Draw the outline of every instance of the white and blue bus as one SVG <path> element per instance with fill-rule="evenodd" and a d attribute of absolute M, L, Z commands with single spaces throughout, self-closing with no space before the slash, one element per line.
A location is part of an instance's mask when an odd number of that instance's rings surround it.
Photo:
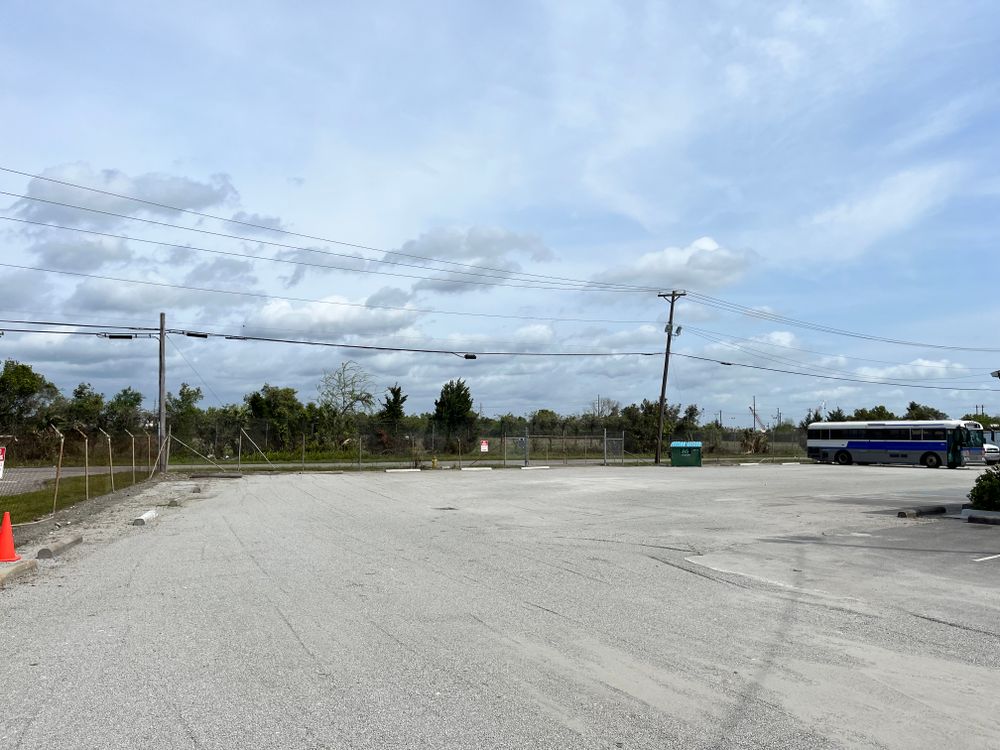
<path fill-rule="evenodd" d="M 818 422 L 809 424 L 807 436 L 807 456 L 819 462 L 833 462 L 841 465 L 882 463 L 887 464 L 912 464 L 935 468 L 945 465 L 950 468 L 983 462 L 983 426 L 977 422 L 957 420 L 922 421 L 838 422 Z"/>

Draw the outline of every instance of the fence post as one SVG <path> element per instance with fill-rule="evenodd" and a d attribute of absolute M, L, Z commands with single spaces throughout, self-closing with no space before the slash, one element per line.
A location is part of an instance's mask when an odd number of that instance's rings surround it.
<path fill-rule="evenodd" d="M 302 441 L 302 465 L 303 471 L 305 468 L 306 441 L 305 432 L 303 428 Z"/>
<path fill-rule="evenodd" d="M 525 427 L 525 438 L 524 461 L 524 465 L 527 466 L 529 465 L 530 441 L 529 429 L 527 425 Z"/>
<path fill-rule="evenodd" d="M 151 435 L 146 431 L 147 443 L 147 468 L 146 470 L 148 474 L 152 474 L 151 453 Z"/>
<path fill-rule="evenodd" d="M 362 454 L 361 435 L 360 426 L 359 424 L 357 433 L 358 451 L 358 471 L 360 472 L 362 469 Z"/>
<path fill-rule="evenodd" d="M 241 469 L 241 465 L 242 443 L 242 427 L 238 437 L 238 465 L 237 467 L 239 472 Z"/>
<path fill-rule="evenodd" d="M 136 482 L 136 473 L 135 450 L 135 437 L 132 433 L 127 430 L 124 431 L 128 434 L 131 439 L 132 477 L 132 484 L 134 485 Z"/>
<path fill-rule="evenodd" d="M 607 467 L 607 430 L 608 429 L 604 428 L 603 433 L 603 465 Z"/>
<path fill-rule="evenodd" d="M 101 433 L 104 434 L 107 439 L 109 450 L 109 475 L 111 492 L 115 492 L 113 472 L 113 462 L 112 451 L 111 436 L 101 428 L 98 428 Z"/>
<path fill-rule="evenodd" d="M 53 515 L 55 514 L 57 506 L 60 479 L 61 477 L 61 468 L 63 459 L 64 443 L 65 439 L 63 434 L 56 428 L 53 425 L 52 428 L 59 437 L 60 441 L 59 455 L 56 470 L 55 485 L 53 503 Z"/>
<path fill-rule="evenodd" d="M 78 427 L 73 428 L 83 437 L 84 441 L 85 473 L 85 496 L 88 501 L 90 499 L 89 490 L 89 450 L 88 446 L 89 440 L 87 435 Z"/>
<path fill-rule="evenodd" d="M 507 464 L 507 436 L 505 430 L 502 434 L 503 461 L 503 467 L 506 468 Z"/>

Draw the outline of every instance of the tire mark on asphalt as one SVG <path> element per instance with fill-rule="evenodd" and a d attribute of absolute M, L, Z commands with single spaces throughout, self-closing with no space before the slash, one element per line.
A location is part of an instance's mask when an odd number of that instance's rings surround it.
<path fill-rule="evenodd" d="M 271 579 L 271 574 L 261 564 L 257 558 L 252 552 L 249 547 L 236 531 L 228 517 L 224 514 L 220 514 L 231 534 L 245 554 L 253 564 L 266 578 Z"/>
<path fill-rule="evenodd" d="M 941 619 L 931 616 L 923 615 L 906 610 L 900 610 L 908 614 L 919 619 L 966 631 L 986 635 L 1000 640 L 1000 634 L 993 632 Z"/>
<path fill-rule="evenodd" d="M 799 602 L 788 597 L 777 620 L 776 626 L 765 647 L 757 669 L 744 689 L 740 693 L 735 704 L 721 723 L 719 729 L 719 735 L 714 747 L 721 748 L 730 746 L 734 740 L 746 736 L 747 732 L 752 729 L 753 721 L 750 717 L 752 706 L 760 704 L 765 704 L 788 715 L 782 708 L 766 702 L 762 696 L 763 682 L 775 669 L 781 650 L 781 646 L 787 639 L 796 618 L 796 608 Z M 723 583 L 731 583 L 694 571 L 689 571 L 708 579 Z M 800 563 L 803 555 L 799 555 L 799 567 L 805 567 Z"/>
<path fill-rule="evenodd" d="M 753 590 L 751 586 L 736 581 L 714 576 L 699 570 L 650 554 L 646 554 L 645 556 L 666 566 L 674 568 L 703 578 L 714 582 L 747 590 Z"/>
<path fill-rule="evenodd" d="M 24 746 L 25 739 L 30 729 L 52 701 L 55 696 L 54 690 L 48 693 L 43 701 L 37 706 L 25 725 L 12 748 L 12 750 L 21 750 Z"/>
<path fill-rule="evenodd" d="M 555 539 L 578 540 L 593 541 L 626 546 L 637 546 L 647 548 L 661 549 L 689 553 L 696 553 L 697 551 L 690 544 L 685 548 L 669 546 L 670 545 L 659 545 L 637 542 L 590 537 L 582 537 L 556 536 Z"/>
<path fill-rule="evenodd" d="M 525 600 L 524 604 L 543 611 L 566 620 L 578 625 L 582 625 L 580 622 L 572 618 L 557 611 L 533 602 Z"/>

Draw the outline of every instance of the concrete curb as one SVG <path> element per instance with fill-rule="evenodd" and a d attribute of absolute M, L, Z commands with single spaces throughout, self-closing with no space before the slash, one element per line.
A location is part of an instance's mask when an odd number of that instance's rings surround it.
<path fill-rule="evenodd" d="M 941 515 L 959 513 L 970 506 L 967 504 L 952 504 L 946 505 L 929 506 L 921 508 L 901 509 L 897 514 L 897 518 L 912 518 L 933 515 Z"/>
<path fill-rule="evenodd" d="M 461 467 L 460 470 L 463 471 L 492 471 L 492 467 Z"/>
<path fill-rule="evenodd" d="M 143 526 L 157 517 L 158 514 L 155 508 L 144 513 L 133 520 L 132 525 L 137 526 Z"/>
<path fill-rule="evenodd" d="M 967 509 L 962 511 L 962 516 L 969 523 L 973 523 L 993 525 L 1000 525 L 1000 512 L 994 511 L 986 511 Z"/>
<path fill-rule="evenodd" d="M 419 472 L 422 470 L 415 468 L 397 468 L 395 469 L 384 469 L 385 473 L 412 473 Z"/>
<path fill-rule="evenodd" d="M 37 560 L 22 560 L 6 568 L 0 569 L 0 589 L 4 588 L 8 581 L 37 571 Z"/>
<path fill-rule="evenodd" d="M 525 466 L 519 467 L 523 470 L 545 470 L 550 469 L 550 466 L 544 465 L 539 466 Z"/>
<path fill-rule="evenodd" d="M 36 559 L 51 559 L 68 549 L 78 544 L 82 543 L 83 539 L 82 535 L 77 535 L 72 537 L 51 543 L 39 549 L 36 555 Z"/>

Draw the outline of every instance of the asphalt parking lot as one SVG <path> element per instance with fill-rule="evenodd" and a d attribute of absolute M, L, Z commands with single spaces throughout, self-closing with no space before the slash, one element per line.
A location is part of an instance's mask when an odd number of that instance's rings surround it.
<path fill-rule="evenodd" d="M 560 470 L 267 476 L 161 484 L 83 527 L 87 542 L 40 570 L 34 581 L 0 590 L 0 623 L 7 663 L 5 711 L 0 712 L 0 747 L 351 748 L 665 748 L 999 747 L 997 676 L 1000 659 L 1000 529 L 946 518 L 896 518 L 898 509 L 963 502 L 977 471 L 804 465 L 674 469 L 570 468 Z M 131 513 L 181 498 L 146 528 L 126 525 Z"/>

